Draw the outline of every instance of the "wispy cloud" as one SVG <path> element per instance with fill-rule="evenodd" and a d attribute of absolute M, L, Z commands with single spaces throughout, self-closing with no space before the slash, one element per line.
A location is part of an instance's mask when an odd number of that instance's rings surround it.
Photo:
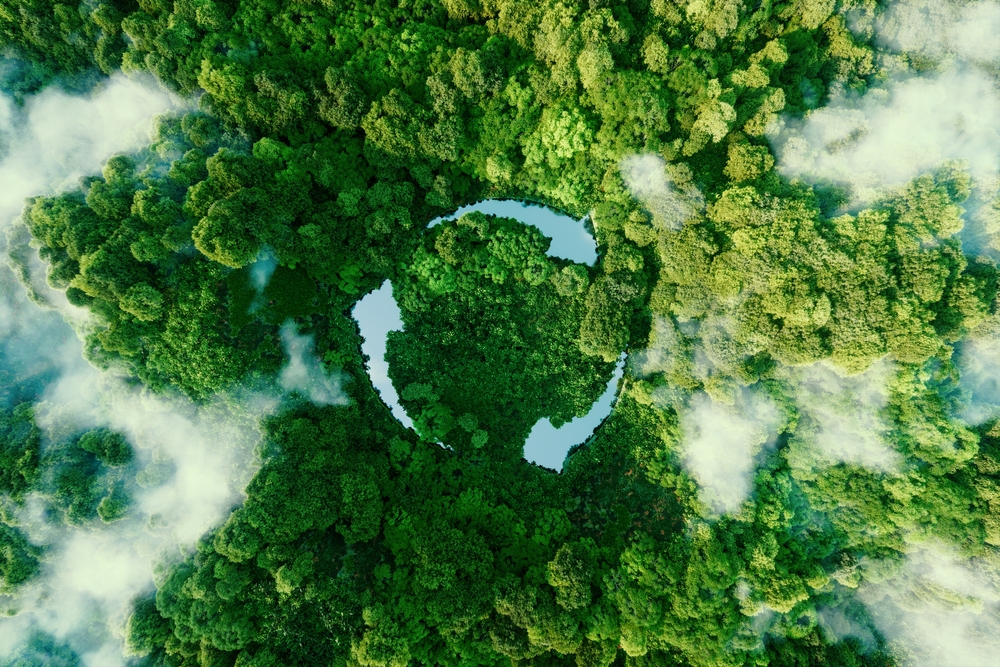
<path fill-rule="evenodd" d="M 104 161 L 114 153 L 133 151 L 148 143 L 151 118 L 176 106 L 177 102 L 151 82 L 141 82 L 117 74 L 88 95 L 72 95 L 54 88 L 49 88 L 28 100 L 22 110 L 17 109 L 8 97 L 0 96 L 0 195 L 0 230 L 19 214 L 25 197 L 55 192 L 75 186 L 81 177 L 99 172 Z"/>
<path fill-rule="evenodd" d="M 773 402 L 766 395 L 744 390 L 734 405 L 718 403 L 705 393 L 695 394 L 680 418 L 683 435 L 681 454 L 684 467 L 698 483 L 702 502 L 718 514 L 736 511 L 751 492 L 756 455 L 774 441 L 779 423 L 779 415 Z"/>
<path fill-rule="evenodd" d="M 258 395 L 210 401 L 197 405 L 183 398 L 153 395 L 111 374 L 99 372 L 84 361 L 80 341 L 60 316 L 30 303 L 6 266 L 0 272 L 0 365 L 40 379 L 31 393 L 38 393 L 47 384 L 42 401 L 36 404 L 37 419 L 49 441 L 99 425 L 122 432 L 134 447 L 138 466 L 159 466 L 158 479 L 129 489 L 133 501 L 129 516 L 112 524 L 69 529 L 45 521 L 41 499 L 32 496 L 17 516 L 21 527 L 35 542 L 49 545 L 40 578 L 23 590 L 18 616 L 0 619 L 0 655 L 15 649 L 38 628 L 70 641 L 88 667 L 107 667 L 124 664 L 120 638 L 113 629 L 124 621 L 130 599 L 152 586 L 154 564 L 177 558 L 242 500 L 241 492 L 260 463 L 253 453 L 260 436 L 256 421 L 275 405 L 275 399 Z M 113 153 L 133 151 L 148 143 L 151 118 L 178 104 L 154 85 L 115 76 L 84 97 L 49 89 L 29 99 L 21 110 L 0 95 L 0 232 L 10 227 L 28 196 L 54 193 L 76 185 L 80 177 L 99 172 L 103 162 Z M 36 255 L 28 258 L 29 282 L 70 319 L 81 313 L 44 284 L 44 267 Z M 0 394 L 0 403 L 24 399 Z"/>
<path fill-rule="evenodd" d="M 790 177 L 799 177 L 811 182 L 830 182 L 851 186 L 854 198 L 861 202 L 873 200 L 884 188 L 901 185 L 950 158 L 965 161 L 974 177 L 987 178 L 996 174 L 1000 165 L 1000 96 L 994 84 L 986 75 L 974 70 L 952 70 L 926 78 L 911 78 L 891 83 L 860 98 L 836 95 L 828 106 L 813 112 L 801 121 L 787 119 L 772 127 L 769 136 L 778 156 L 780 172 Z"/>
<path fill-rule="evenodd" d="M 960 385 L 965 395 L 965 403 L 959 417 L 969 424 L 978 425 L 1000 416 L 1000 338 L 994 337 L 975 338 L 962 342 L 957 349 L 957 359 L 960 376 Z"/>
<path fill-rule="evenodd" d="M 80 344 L 75 334 L 55 311 L 40 308 L 26 297 L 24 290 L 7 266 L 0 262 L 0 370 L 6 372 L 0 386 L 0 407 L 31 399 L 49 382 L 53 380 L 70 367 L 87 365 L 80 355 Z"/>
<path fill-rule="evenodd" d="M 664 229 L 675 230 L 680 229 L 686 220 L 696 213 L 704 203 L 700 193 L 693 185 L 687 184 L 682 188 L 678 187 L 673 177 L 668 173 L 665 161 L 659 156 L 652 154 L 626 156 L 620 163 L 620 172 L 632 196 L 639 200 L 653 217 L 654 224 Z"/>
<path fill-rule="evenodd" d="M 70 434 L 94 427 L 106 427 L 123 433 L 135 450 L 137 465 L 148 472 L 157 469 L 146 484 L 130 485 L 131 509 L 126 518 L 109 525 L 98 523 L 82 527 L 67 527 L 47 522 L 41 501 L 33 496 L 17 516 L 21 528 L 37 543 L 49 546 L 40 578 L 24 590 L 18 617 L 0 620 L 0 628 L 9 652 L 38 628 L 70 643 L 82 656 L 87 667 L 108 667 L 125 664 L 118 632 L 127 616 L 129 602 L 137 595 L 152 588 L 155 566 L 177 560 L 210 528 L 220 523 L 243 498 L 242 491 L 261 464 L 254 452 L 261 436 L 257 420 L 275 408 L 277 398 L 259 394 L 217 398 L 197 405 L 182 397 L 156 395 L 88 366 L 74 366 L 50 386 L 36 409 L 36 418 L 48 441 L 57 441 Z"/>
<path fill-rule="evenodd" d="M 256 261 L 249 266 L 251 282 L 259 297 L 267 286 L 277 266 L 277 260 L 270 251 L 264 249 Z"/>
<path fill-rule="evenodd" d="M 628 362 L 631 373 L 637 377 L 644 378 L 657 373 L 671 373 L 678 362 L 682 337 L 672 319 L 657 315 L 653 319 L 653 323 L 649 337 L 649 343 L 646 349 L 634 352 L 629 355 Z"/>
<path fill-rule="evenodd" d="M 792 387 L 796 407 L 800 416 L 799 425 L 793 439 L 807 448 L 810 465 L 854 464 L 885 472 L 894 469 L 899 461 L 899 455 L 886 443 L 890 427 L 881 413 L 888 401 L 888 384 L 895 371 L 890 361 L 883 360 L 874 364 L 863 373 L 853 376 L 844 376 L 835 371 L 833 367 L 821 362 L 803 368 L 787 369 L 785 375 Z"/>
<path fill-rule="evenodd" d="M 279 384 L 287 391 L 296 391 L 306 396 L 316 405 L 346 405 L 351 401 L 342 388 L 343 378 L 339 373 L 326 370 L 315 355 L 313 337 L 298 335 L 294 323 L 288 321 L 281 329 L 280 333 L 285 351 L 288 356 L 288 362 L 279 375 Z"/>
<path fill-rule="evenodd" d="M 859 597 L 866 604 L 877 626 L 901 661 L 901 667 L 982 667 L 995 664 L 1000 653 L 1000 593 L 997 564 L 988 560 L 963 558 L 946 546 L 925 544 L 914 547 L 891 576 L 877 576 L 859 589 Z M 883 569 L 887 564 L 873 563 L 874 569 Z"/>
<path fill-rule="evenodd" d="M 888 188 L 898 186 L 950 159 L 964 161 L 975 179 L 992 179 L 1000 170 L 1000 100 L 994 70 L 1000 55 L 1000 46 L 995 37 L 1000 25 L 1000 5 L 990 2 L 943 2 L 939 0 L 914 0 L 893 2 L 876 23 L 876 41 L 890 52 L 880 57 L 887 80 L 858 97 L 834 86 L 829 104 L 799 120 L 786 117 L 769 127 L 768 134 L 779 160 L 779 170 L 788 177 L 799 177 L 811 182 L 830 182 L 850 186 L 855 205 L 872 201 Z M 922 59 L 919 70 L 910 66 L 913 61 Z"/>
<path fill-rule="evenodd" d="M 1000 59 L 1000 43 L 995 39 L 1000 29 L 1000 6 L 994 2 L 950 2 L 946 0 L 898 0 L 881 16 L 876 26 L 879 44 L 894 51 L 910 53 L 936 59 L 953 58 L 976 62 L 993 62 Z"/>

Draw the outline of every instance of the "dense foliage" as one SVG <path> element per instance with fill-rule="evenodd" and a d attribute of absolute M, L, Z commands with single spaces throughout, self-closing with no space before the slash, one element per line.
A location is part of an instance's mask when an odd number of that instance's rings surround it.
<path fill-rule="evenodd" d="M 395 283 L 395 296 L 403 313 L 404 331 L 389 333 L 386 356 L 394 385 L 401 388 L 402 403 L 414 418 L 416 431 L 429 440 L 438 440 L 460 450 L 488 447 L 490 457 L 522 458 L 522 444 L 534 424 L 545 416 L 558 425 L 586 413 L 603 391 L 614 366 L 585 353 L 578 344 L 587 307 L 585 298 L 590 277 L 587 267 L 567 261 L 556 261 L 544 254 L 549 241 L 537 231 L 514 221 L 473 212 L 435 227 L 411 258 L 406 274 Z"/>
<path fill-rule="evenodd" d="M 832 87 L 861 93 L 881 76 L 872 46 L 858 37 L 880 9 L 874 0 L 592 0 L 588 3 L 516 0 L 317 1 L 147 0 L 71 4 L 1 0 L 0 45 L 22 63 L 9 76 L 19 92 L 97 71 L 148 72 L 170 90 L 198 97 L 200 109 L 159 118 L 151 145 L 137 155 L 113 157 L 76 191 L 31 199 L 12 234 L 11 260 L 27 276 L 30 238 L 48 267 L 48 283 L 91 312 L 85 350 L 93 364 L 126 372 L 157 391 L 180 391 L 199 401 L 241 384 L 267 386 L 283 366 L 280 326 L 292 319 L 327 367 L 348 374 L 349 405 L 319 407 L 294 394 L 265 424 L 264 463 L 241 506 L 158 579 L 156 594 L 136 600 L 126 628 L 128 649 L 142 664 L 193 667 L 474 665 L 889 666 L 897 662 L 856 591 L 891 579 L 913 543 L 939 542 L 995 573 L 1000 567 L 1000 428 L 966 423 L 956 343 L 995 324 L 998 274 L 991 258 L 969 254 L 957 236 L 972 185 L 961 164 L 947 162 L 860 210 L 841 211 L 849 195 L 831 184 L 816 187 L 780 176 L 764 133 L 777 114 L 800 115 L 826 102 Z M 0 416 L 0 482 L 13 503 L 38 493 L 61 521 L 113 520 L 126 508 L 128 483 L 142 483 L 123 440 L 111 432 L 79 434 L 42 452 L 28 405 Z M 745 408 L 753 398 L 769 405 L 771 445 L 754 450 L 749 496 L 722 513 L 684 458 L 690 410 L 710 404 L 718 415 Z M 484 197 L 531 199 L 592 220 L 601 258 L 593 268 L 547 257 L 545 237 L 516 221 L 472 214 L 428 228 L 429 220 Z M 612 415 L 557 475 L 520 459 L 524 438 L 538 417 L 563 422 L 589 409 L 623 351 L 633 357 Z M 824 406 L 843 399 L 802 379 L 819 367 L 848 393 L 883 372 L 884 396 L 864 407 L 889 451 L 881 464 L 828 453 L 822 442 Z M 395 422 L 368 380 L 351 307 L 389 278 L 406 326 L 389 340 L 390 373 L 416 429 Z M 43 555 L 12 526 L 0 525 L 5 587 L 30 579 Z M 663 187 L 652 195 L 630 181 L 624 161 L 640 154 Z M 853 637 L 831 633 L 821 617 L 832 608 L 850 619 Z M 264 286 L 256 278 L 268 257 L 278 266 Z"/>

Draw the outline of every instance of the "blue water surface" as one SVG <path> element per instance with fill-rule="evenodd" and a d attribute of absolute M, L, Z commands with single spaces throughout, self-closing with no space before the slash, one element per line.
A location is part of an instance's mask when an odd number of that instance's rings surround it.
<path fill-rule="evenodd" d="M 540 419 L 533 427 L 524 446 L 524 458 L 529 461 L 554 470 L 561 470 L 568 450 L 577 444 L 585 442 L 606 417 L 611 413 L 616 396 L 617 387 L 623 373 L 624 356 L 618 363 L 614 374 L 601 397 L 595 402 L 587 414 L 567 422 L 557 429 L 553 427 L 548 418 Z"/>
<path fill-rule="evenodd" d="M 362 352 L 369 357 L 368 370 L 371 381 L 395 417 L 406 427 L 412 428 L 412 421 L 399 403 L 399 397 L 388 376 L 388 365 L 385 359 L 387 335 L 390 331 L 402 330 L 401 312 L 394 299 L 390 282 L 387 280 L 376 290 L 368 294 L 354 306 L 353 315 L 358 323 L 363 339 Z"/>
<path fill-rule="evenodd" d="M 552 240 L 548 255 L 591 265 L 597 260 L 596 242 L 582 222 L 539 205 L 524 204 L 510 200 L 489 200 L 458 209 L 454 214 L 433 220 L 429 226 L 433 226 L 445 219 L 452 219 L 470 211 L 475 211 L 512 218 L 536 227 Z M 407 427 L 412 427 L 412 421 L 399 403 L 398 395 L 388 376 L 388 365 L 385 360 L 386 338 L 389 331 L 402 329 L 401 313 L 392 296 L 391 284 L 387 280 L 380 288 L 367 295 L 356 304 L 353 313 L 364 339 L 361 350 L 369 357 L 368 370 L 372 383 L 397 419 Z M 617 386 L 625 365 L 622 358 L 604 393 L 585 416 L 573 420 L 555 430 L 547 418 L 537 421 L 525 443 L 524 456 L 527 461 L 559 471 L 569 449 L 585 441 L 612 410 Z"/>
<path fill-rule="evenodd" d="M 533 204 L 527 204 L 512 200 L 488 200 L 459 208 L 455 213 L 434 219 L 428 226 L 434 226 L 446 219 L 453 219 L 471 211 L 477 211 L 487 214 L 513 218 L 537 228 L 546 236 L 551 238 L 552 242 L 546 254 L 593 266 L 597 259 L 597 249 L 595 239 L 587 230 L 582 222 L 544 206 Z"/>

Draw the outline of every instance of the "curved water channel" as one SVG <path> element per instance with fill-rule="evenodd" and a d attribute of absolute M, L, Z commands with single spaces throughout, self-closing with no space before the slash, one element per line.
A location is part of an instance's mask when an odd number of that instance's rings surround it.
<path fill-rule="evenodd" d="M 454 214 L 430 221 L 429 227 L 471 211 L 514 218 L 535 227 L 552 240 L 547 254 L 590 265 L 597 261 L 596 241 L 581 222 L 543 206 L 526 204 L 511 200 L 487 200 L 458 209 Z M 394 300 L 390 283 L 386 281 L 382 286 L 359 301 L 352 312 L 364 338 L 362 350 L 369 357 L 368 370 L 372 383 L 397 419 L 407 427 L 412 427 L 412 421 L 399 403 L 398 395 L 388 376 L 388 365 L 385 360 L 387 333 L 403 327 L 399 309 Z M 625 366 L 623 354 L 605 391 L 585 416 L 574 419 L 556 430 L 546 417 L 535 424 L 524 446 L 524 458 L 533 463 L 559 471 L 570 448 L 585 441 L 611 412 L 617 387 Z"/>

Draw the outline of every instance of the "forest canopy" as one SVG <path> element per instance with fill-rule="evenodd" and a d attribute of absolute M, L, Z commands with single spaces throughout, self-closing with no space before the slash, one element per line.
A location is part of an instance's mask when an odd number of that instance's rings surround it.
<path fill-rule="evenodd" d="M 35 299 L 40 258 L 48 287 L 87 315 L 76 326 L 88 362 L 133 389 L 199 406 L 238 402 L 260 425 L 260 467 L 224 520 L 159 564 L 151 585 L 135 593 L 120 624 L 127 664 L 154 667 L 644 666 L 711 667 L 961 667 L 995 659 L 1000 612 L 1000 435 L 997 181 L 950 152 L 900 182 L 855 183 L 790 167 L 820 134 L 830 161 L 878 133 L 864 128 L 829 141 L 808 123 L 855 100 L 885 99 L 899 77 L 935 76 L 958 57 L 996 87 L 995 57 L 879 36 L 930 5 L 866 0 L 376 0 L 66 0 L 0 0 L 0 87 L 22 108 L 48 86 L 96 94 L 110 75 L 144 77 L 188 102 L 155 119 L 148 146 L 113 156 L 73 187 L 30 197 L 7 231 L 7 261 Z M 121 432 L 101 426 L 57 432 L 35 419 L 52 378 L 17 364 L 0 355 L 0 595 L 29 602 L 53 561 L 24 518 L 41 505 L 43 524 L 63 530 L 110 531 L 144 511 L 140 498 L 174 473 Z M 485 199 L 529 200 L 589 221 L 600 257 L 592 267 L 546 255 L 549 238 L 518 220 L 454 210 Z M 388 279 L 404 325 L 388 337 L 389 374 L 415 427 L 395 421 L 368 377 L 353 306 Z M 524 461 L 523 442 L 541 417 L 557 425 L 587 413 L 624 353 L 628 360 L 613 413 L 567 456 L 560 474 Z M 76 664 L 75 639 L 42 630 L 27 637 L 9 664 Z M 292 338 L 302 336 L 299 361 L 334 388 L 326 401 L 288 379 Z M 969 643 L 951 653 L 948 632 Z M 265 410 L 247 396 L 273 398 Z"/>

